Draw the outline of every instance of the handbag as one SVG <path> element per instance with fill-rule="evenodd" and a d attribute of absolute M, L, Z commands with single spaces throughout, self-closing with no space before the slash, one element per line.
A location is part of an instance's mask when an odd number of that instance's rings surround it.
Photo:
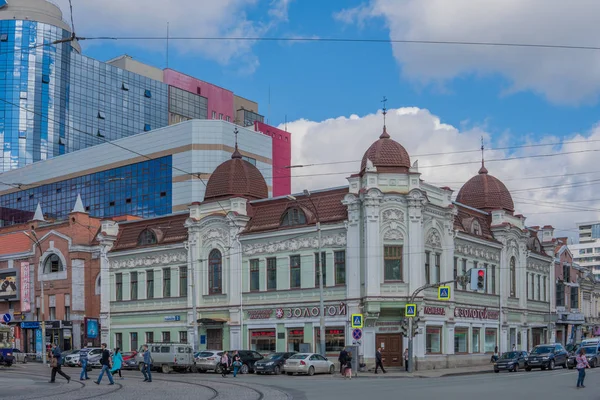
<path fill-rule="evenodd" d="M 53 357 L 51 360 L 50 364 L 51 368 L 57 368 L 58 366 L 58 361 L 57 359 Z"/>

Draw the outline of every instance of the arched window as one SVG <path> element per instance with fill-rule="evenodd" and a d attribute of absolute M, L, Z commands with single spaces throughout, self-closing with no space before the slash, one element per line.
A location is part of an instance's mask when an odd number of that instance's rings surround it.
<path fill-rule="evenodd" d="M 510 296 L 512 297 L 516 297 L 516 260 L 514 256 L 510 258 Z"/>
<path fill-rule="evenodd" d="M 48 274 L 49 273 L 55 273 L 60 272 L 64 270 L 64 266 L 61 260 L 57 254 L 50 254 L 52 255 L 48 256 L 44 262 L 44 273 Z"/>
<path fill-rule="evenodd" d="M 472 224 L 471 229 L 473 235 L 481 236 L 481 227 L 478 221 L 476 220 L 474 220 Z"/>
<path fill-rule="evenodd" d="M 297 208 L 289 208 L 285 213 L 282 218 L 281 222 L 281 226 L 287 226 L 306 225 L 306 217 L 304 213 L 301 209 Z"/>
<path fill-rule="evenodd" d="M 209 294 L 222 294 L 222 256 L 220 251 L 214 248 L 209 255 Z"/>
<path fill-rule="evenodd" d="M 146 229 L 139 235 L 138 240 L 138 244 L 139 246 L 152 245 L 157 243 L 157 238 L 155 233 L 149 229 Z"/>

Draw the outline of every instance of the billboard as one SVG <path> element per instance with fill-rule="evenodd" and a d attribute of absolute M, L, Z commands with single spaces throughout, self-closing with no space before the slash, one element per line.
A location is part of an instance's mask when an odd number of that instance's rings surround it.
<path fill-rule="evenodd" d="M 0 301 L 14 301 L 19 300 L 19 292 L 20 280 L 19 271 L 16 269 L 5 269 L 0 271 Z"/>
<path fill-rule="evenodd" d="M 28 262 L 21 262 L 21 312 L 26 313 L 31 311 L 31 302 L 30 297 L 31 293 L 30 282 L 30 266 Z"/>
<path fill-rule="evenodd" d="M 89 339 L 94 339 L 98 337 L 99 331 L 99 323 L 98 319 L 89 318 L 85 318 L 86 337 Z"/>

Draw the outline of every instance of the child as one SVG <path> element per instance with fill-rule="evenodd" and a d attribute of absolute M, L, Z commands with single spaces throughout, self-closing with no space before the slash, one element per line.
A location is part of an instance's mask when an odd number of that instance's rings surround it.
<path fill-rule="evenodd" d="M 352 362 L 352 358 L 351 354 L 348 354 L 345 365 L 344 366 L 344 376 L 345 380 L 347 378 L 351 379 L 352 377 L 352 366 L 351 368 Z"/>

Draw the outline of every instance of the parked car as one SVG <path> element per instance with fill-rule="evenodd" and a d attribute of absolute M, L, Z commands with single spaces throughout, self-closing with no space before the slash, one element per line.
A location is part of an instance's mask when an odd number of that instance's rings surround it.
<path fill-rule="evenodd" d="M 102 349 L 100 348 L 93 348 L 88 354 L 88 366 L 91 368 L 101 368 L 102 366 L 100 362 L 102 357 Z M 112 356 L 112 352 L 111 350 L 111 354 Z"/>
<path fill-rule="evenodd" d="M 261 354 L 256 351 L 250 350 L 237 350 L 240 357 L 242 364 L 240 371 L 242 374 L 253 373 L 255 372 L 255 363 L 260 360 L 264 358 Z M 231 358 L 235 351 L 229 351 L 228 353 Z"/>
<path fill-rule="evenodd" d="M 600 354 L 598 346 L 584 346 L 580 347 L 585 351 L 585 355 L 589 364 L 592 369 L 600 365 Z M 574 353 L 569 356 L 567 364 L 569 369 L 573 369 L 577 365 L 576 358 L 577 354 Z"/>
<path fill-rule="evenodd" d="M 80 350 L 71 350 L 73 351 L 66 352 L 62 354 L 62 356 L 64 360 L 64 365 L 71 367 L 75 367 L 80 366 L 79 357 L 80 359 Z"/>
<path fill-rule="evenodd" d="M 75 354 L 79 354 L 79 350 L 75 350 L 71 349 L 71 350 L 62 351 L 61 353 L 61 357 L 60 362 L 62 366 L 68 365 L 67 362 L 66 358 L 71 355 Z"/>
<path fill-rule="evenodd" d="M 164 373 L 169 373 L 174 370 L 183 372 L 189 370 L 196 371 L 196 366 L 192 346 L 191 344 L 169 343 L 153 343 L 148 345 L 153 361 L 153 368 L 160 370 Z M 135 356 L 135 360 L 139 369 L 143 368 L 143 349 L 141 349 Z"/>
<path fill-rule="evenodd" d="M 557 366 L 563 366 L 563 368 L 567 368 L 568 354 L 561 344 L 542 344 L 544 345 L 539 345 L 534 348 L 529 355 L 526 368 L 527 371 L 531 371 L 532 368 L 540 368 L 543 370 L 547 369 L 552 370 Z"/>
<path fill-rule="evenodd" d="M 285 371 L 287 375 L 292 375 L 295 373 L 302 374 L 306 374 L 310 376 L 314 375 L 316 373 L 326 373 L 333 374 L 335 371 L 335 367 L 333 363 L 319 354 L 313 353 L 299 353 L 290 357 L 285 364 Z"/>
<path fill-rule="evenodd" d="M 512 351 L 506 352 L 494 363 L 494 372 L 497 373 L 501 370 L 507 370 L 513 372 L 517 372 L 519 368 L 526 368 L 528 359 L 528 353 L 523 351 Z"/>
<path fill-rule="evenodd" d="M 12 355 L 14 358 L 16 363 L 26 363 L 27 361 L 27 354 L 22 352 L 18 349 L 12 349 Z"/>
<path fill-rule="evenodd" d="M 284 365 L 285 361 L 295 354 L 295 352 L 281 352 L 277 353 L 271 353 L 261 360 L 257 361 L 254 366 L 255 372 L 258 374 L 268 373 L 278 375 L 284 370 Z"/>
<path fill-rule="evenodd" d="M 196 366 L 199 372 L 204 373 L 208 371 L 214 371 L 219 374 L 223 371 L 221 371 L 220 359 L 224 352 L 221 350 L 204 350 L 195 354 L 195 358 Z"/>
<path fill-rule="evenodd" d="M 131 351 L 133 352 L 126 352 L 122 353 L 123 361 L 122 369 L 137 369 L 138 367 L 135 357 L 137 353 L 136 351 Z"/>

